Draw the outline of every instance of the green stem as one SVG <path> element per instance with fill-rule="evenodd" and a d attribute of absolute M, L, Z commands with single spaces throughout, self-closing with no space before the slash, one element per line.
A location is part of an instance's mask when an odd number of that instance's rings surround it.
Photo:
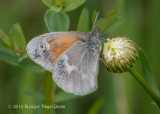
<path fill-rule="evenodd" d="M 44 88 L 45 96 L 45 101 L 44 102 L 46 106 L 51 106 L 52 104 L 53 90 L 52 76 L 50 72 L 46 71 L 45 76 Z M 45 107 L 44 114 L 51 114 L 52 112 L 51 108 L 48 109 L 46 108 Z"/>
<path fill-rule="evenodd" d="M 152 98 L 156 103 L 160 109 L 160 98 L 153 90 L 144 79 L 136 70 L 133 66 L 132 68 L 129 69 L 129 73 L 136 79 L 147 92 Z"/>

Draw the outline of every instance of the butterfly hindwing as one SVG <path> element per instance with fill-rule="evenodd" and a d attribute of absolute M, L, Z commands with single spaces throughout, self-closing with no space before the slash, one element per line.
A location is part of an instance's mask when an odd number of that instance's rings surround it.
<path fill-rule="evenodd" d="M 86 42 L 78 41 L 74 44 L 66 51 L 60 56 L 55 65 L 55 68 L 53 76 L 54 80 L 58 85 L 60 87 L 65 91 L 71 93 L 78 95 L 84 95 L 93 92 L 97 87 L 97 80 L 99 61 L 98 55 L 96 56 L 94 56 L 90 54 L 88 49 L 86 46 Z"/>

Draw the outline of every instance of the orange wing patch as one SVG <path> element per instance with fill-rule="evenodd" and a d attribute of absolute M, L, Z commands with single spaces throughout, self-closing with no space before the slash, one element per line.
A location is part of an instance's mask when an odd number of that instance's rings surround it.
<path fill-rule="evenodd" d="M 75 37 L 73 36 L 69 36 L 63 35 L 65 36 L 59 36 L 53 39 L 48 40 L 48 45 L 49 43 L 50 47 L 49 55 L 54 62 L 58 61 L 57 60 L 60 56 L 62 54 L 71 46 L 76 42 L 79 40 Z"/>

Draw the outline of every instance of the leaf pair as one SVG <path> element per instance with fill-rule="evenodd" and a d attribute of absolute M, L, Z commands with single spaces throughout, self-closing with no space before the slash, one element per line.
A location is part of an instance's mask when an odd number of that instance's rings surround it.
<path fill-rule="evenodd" d="M 0 43 L 1 41 L 0 48 L 0 59 L 12 65 L 20 67 L 26 69 L 39 72 L 44 72 L 45 70 L 43 68 L 36 64 L 32 61 L 28 59 L 26 53 L 25 49 L 26 45 L 25 38 L 23 34 L 22 30 L 19 23 L 14 24 L 11 28 L 10 32 L 10 36 L 7 36 L 0 28 Z"/>
<path fill-rule="evenodd" d="M 68 12 L 73 10 L 77 8 L 86 2 L 84 1 L 86 0 L 42 0 L 43 3 L 49 8 L 55 12 L 61 12 L 59 11 L 64 12 Z"/>
<path fill-rule="evenodd" d="M 9 33 L 10 37 L 5 34 L 1 28 L 0 31 L 0 39 L 2 46 L 13 49 L 14 50 L 21 53 L 23 56 L 25 53 L 25 48 L 26 44 L 24 35 L 23 34 L 22 30 L 19 23 L 14 24 L 11 28 L 10 33 L 10 35 Z"/>

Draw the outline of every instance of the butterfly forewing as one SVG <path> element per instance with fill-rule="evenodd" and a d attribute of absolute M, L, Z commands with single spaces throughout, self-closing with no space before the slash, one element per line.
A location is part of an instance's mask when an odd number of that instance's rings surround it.
<path fill-rule="evenodd" d="M 48 33 L 38 36 L 34 38 L 27 44 L 27 48 L 26 49 L 29 56 L 32 60 L 43 67 L 47 70 L 52 72 L 54 71 L 54 67 L 57 60 L 61 54 L 65 52 L 68 48 L 76 42 L 77 42 L 79 38 L 85 38 L 86 34 L 82 32 L 78 32 L 75 31 L 71 32 L 54 32 Z"/>

